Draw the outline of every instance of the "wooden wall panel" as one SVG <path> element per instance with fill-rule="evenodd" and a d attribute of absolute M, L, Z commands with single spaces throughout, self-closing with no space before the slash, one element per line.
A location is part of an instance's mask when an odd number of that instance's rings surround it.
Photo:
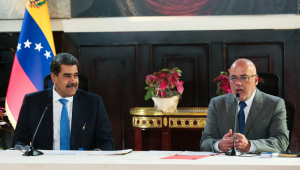
<path fill-rule="evenodd" d="M 136 106 L 152 107 L 154 103 L 150 100 L 146 101 L 144 100 L 144 96 L 145 96 L 147 91 L 145 89 L 146 81 L 145 83 L 146 77 L 146 76 L 152 73 L 153 73 L 150 69 L 149 64 L 151 63 L 150 56 L 150 49 L 151 45 L 147 44 L 139 44 L 137 45 L 136 62 L 136 73 L 138 73 L 136 79 L 136 85 L 137 87 L 136 96 L 137 99 L 135 107 Z"/>
<path fill-rule="evenodd" d="M 183 71 L 181 79 L 184 83 L 184 90 L 181 101 L 178 106 L 181 107 L 206 107 L 209 102 L 209 87 L 207 82 L 209 82 L 209 69 L 208 65 L 209 61 L 209 46 L 206 44 L 182 45 L 178 45 L 153 45 L 151 50 L 153 61 L 153 72 L 158 71 L 164 68 L 170 68 L 178 67 Z"/>
<path fill-rule="evenodd" d="M 13 60 L 14 60 L 15 52 L 18 43 L 18 39 L 19 35 L 18 34 L 6 33 L 0 33 L 0 107 L 4 107 L 5 105 L 5 97 L 6 95 L 11 72 Z"/>
<path fill-rule="evenodd" d="M 86 75 L 89 79 L 89 89 L 94 93 L 102 97 L 112 125 L 116 146 L 118 150 L 124 148 L 124 137 L 126 133 L 132 131 L 131 124 L 131 118 L 129 114 L 129 109 L 135 105 L 135 76 L 135 46 L 80 46 L 80 52 L 81 74 Z M 128 137 L 134 137 L 131 133 L 125 136 Z"/>
<path fill-rule="evenodd" d="M 110 121 L 113 126 L 114 138 L 115 138 L 117 147 L 121 148 L 122 144 L 121 142 L 123 139 L 124 127 L 123 122 L 124 118 L 123 118 L 124 114 L 122 110 L 125 104 L 125 87 L 126 79 L 125 64 L 125 60 L 121 58 L 93 58 L 93 68 L 92 79 L 93 93 L 100 95 L 105 100 L 106 108 L 109 112 Z M 117 119 L 116 119 L 113 117 L 119 117 L 123 119 Z M 118 84 L 120 86 L 111 87 Z M 112 103 L 108 106 L 107 103 Z M 111 96 L 117 96 L 113 98 Z M 114 107 L 108 107 L 111 105 Z"/>
<path fill-rule="evenodd" d="M 10 75 L 14 58 L 15 54 L 15 50 L 13 49 L 0 49 L 0 89 L 4 89 L 0 91 L 0 98 L 2 98 L 6 96 L 8 84 L 9 83 Z M 4 98 L 2 102 L 2 100 L 0 100 L 0 106 L 4 107 Z"/>

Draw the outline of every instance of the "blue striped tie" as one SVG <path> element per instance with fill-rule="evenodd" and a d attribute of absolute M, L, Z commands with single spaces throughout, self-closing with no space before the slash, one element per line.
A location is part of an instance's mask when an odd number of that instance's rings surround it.
<path fill-rule="evenodd" d="M 66 99 L 59 99 L 59 100 L 62 104 L 63 105 L 61 113 L 60 128 L 60 150 L 70 150 L 70 123 L 69 119 L 68 112 L 66 105 L 67 101 Z"/>
<path fill-rule="evenodd" d="M 239 102 L 239 104 L 240 108 L 238 117 L 239 121 L 239 129 L 241 134 L 243 134 L 245 123 L 245 117 L 244 108 L 248 105 L 244 102 Z"/>

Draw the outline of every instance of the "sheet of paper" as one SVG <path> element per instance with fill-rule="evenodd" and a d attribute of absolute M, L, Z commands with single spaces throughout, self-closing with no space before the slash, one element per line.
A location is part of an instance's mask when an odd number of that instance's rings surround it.
<path fill-rule="evenodd" d="M 70 150 L 66 151 L 68 150 L 43 150 L 41 151 L 45 154 L 43 155 L 75 155 L 82 154 L 86 154 L 86 152 L 93 152 L 91 151 L 84 151 Z"/>
<path fill-rule="evenodd" d="M 209 152 L 198 152 L 190 151 L 186 151 L 181 153 L 180 153 L 177 155 L 184 156 L 197 156 L 212 155 L 217 155 L 217 153 Z"/>
<path fill-rule="evenodd" d="M 80 154 L 95 155 L 122 155 L 132 152 L 132 149 L 128 149 L 126 150 L 107 151 L 83 151 L 71 150 L 65 151 L 67 150 L 42 150 L 42 152 L 46 155 L 76 155 Z"/>
<path fill-rule="evenodd" d="M 90 152 L 87 154 L 92 155 L 122 155 L 132 152 L 132 149 L 127 149 L 125 150 L 108 151 L 96 151 Z"/>
<path fill-rule="evenodd" d="M 256 154 L 244 154 L 240 156 L 244 157 L 260 157 L 260 155 Z"/>

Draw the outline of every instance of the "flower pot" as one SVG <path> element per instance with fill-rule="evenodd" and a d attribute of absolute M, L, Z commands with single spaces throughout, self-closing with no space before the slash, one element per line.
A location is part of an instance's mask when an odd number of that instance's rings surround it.
<path fill-rule="evenodd" d="M 168 98 L 152 97 L 152 99 L 154 102 L 154 109 L 158 111 L 164 112 L 177 113 L 178 111 L 177 112 L 177 107 L 180 95 L 176 95 L 178 96 L 175 96 Z"/>

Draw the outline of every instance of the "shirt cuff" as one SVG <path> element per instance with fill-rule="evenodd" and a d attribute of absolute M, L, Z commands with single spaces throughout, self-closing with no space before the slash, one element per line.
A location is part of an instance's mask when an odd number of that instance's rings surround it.
<path fill-rule="evenodd" d="M 214 144 L 214 148 L 215 152 L 221 152 L 218 147 L 218 145 L 220 141 L 218 141 Z"/>
<path fill-rule="evenodd" d="M 257 149 L 256 145 L 251 141 L 250 140 L 251 145 L 249 150 L 250 151 L 246 153 L 255 153 Z"/>

